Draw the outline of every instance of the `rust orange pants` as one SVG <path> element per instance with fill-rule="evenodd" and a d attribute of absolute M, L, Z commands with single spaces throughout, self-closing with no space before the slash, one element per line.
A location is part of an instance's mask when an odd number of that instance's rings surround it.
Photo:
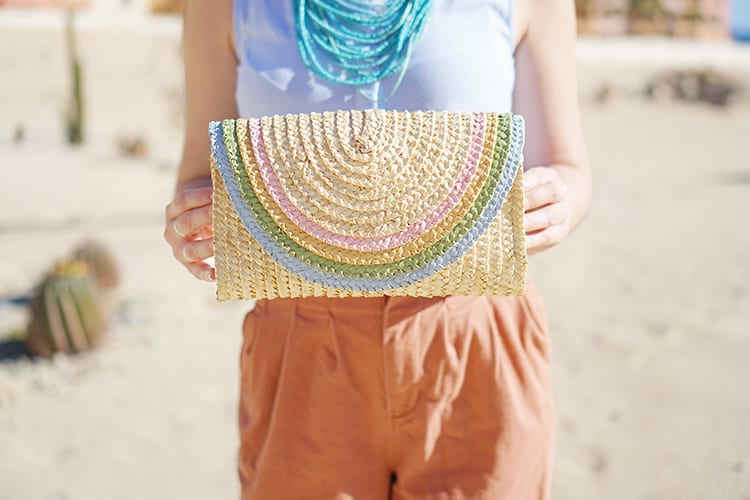
<path fill-rule="evenodd" d="M 260 302 L 246 317 L 241 358 L 240 439 L 239 470 L 243 500 L 328 499 L 386 500 L 445 499 L 537 500 L 549 498 L 555 424 L 550 375 L 550 348 L 544 308 L 538 292 L 532 284 L 524 297 L 372 298 L 338 299 L 278 299 Z"/>

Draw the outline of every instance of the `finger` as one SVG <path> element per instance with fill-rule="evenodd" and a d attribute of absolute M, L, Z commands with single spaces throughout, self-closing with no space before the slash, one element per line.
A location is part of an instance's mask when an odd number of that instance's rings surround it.
<path fill-rule="evenodd" d="M 207 239 L 213 237 L 213 228 L 212 223 L 208 225 L 201 228 L 193 234 L 193 239 Z"/>
<path fill-rule="evenodd" d="M 549 167 L 541 167 L 532 167 L 525 171 L 524 170 L 523 178 L 524 191 L 529 191 L 541 185 L 556 180 L 560 180 L 555 170 Z"/>
<path fill-rule="evenodd" d="M 195 209 L 187 210 L 175 218 L 172 224 L 172 228 L 178 236 L 183 237 L 194 234 L 205 227 L 211 225 L 212 221 L 212 213 L 211 206 L 205 205 Z"/>
<path fill-rule="evenodd" d="M 196 262 L 194 263 L 186 264 L 186 268 L 196 277 L 204 281 L 215 281 L 216 279 L 215 269 L 210 266 L 204 262 Z"/>
<path fill-rule="evenodd" d="M 187 263 L 202 261 L 214 255 L 213 244 L 213 239 L 206 239 L 186 243 L 181 247 L 182 257 L 180 260 Z"/>
<path fill-rule="evenodd" d="M 544 230 L 531 234 L 527 234 L 525 238 L 526 243 L 527 254 L 533 254 L 553 246 L 561 242 L 567 233 L 566 227 L 561 224 L 551 226 Z"/>
<path fill-rule="evenodd" d="M 562 224 L 569 218 L 570 212 L 569 206 L 564 203 L 556 203 L 528 212 L 524 216 L 524 224 L 526 233 L 531 233 L 539 231 L 555 225 Z"/>
<path fill-rule="evenodd" d="M 167 220 L 172 220 L 184 212 L 196 208 L 210 204 L 212 200 L 212 187 L 204 187 L 202 188 L 189 189 L 179 192 L 171 202 L 166 206 L 166 216 Z"/>
<path fill-rule="evenodd" d="M 567 193 L 567 188 L 558 178 L 555 181 L 547 182 L 536 187 L 526 192 L 524 196 L 525 200 L 525 211 L 528 212 L 544 206 L 562 201 L 565 197 Z"/>

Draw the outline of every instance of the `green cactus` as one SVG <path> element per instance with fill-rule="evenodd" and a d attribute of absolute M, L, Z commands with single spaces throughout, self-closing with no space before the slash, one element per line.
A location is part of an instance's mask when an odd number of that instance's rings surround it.
<path fill-rule="evenodd" d="M 86 350 L 98 343 L 103 333 L 105 325 L 97 294 L 97 286 L 88 275 L 86 263 L 75 260 L 56 266 L 55 270 L 47 276 L 37 288 L 31 301 L 31 317 L 26 336 L 26 344 L 28 351 L 32 354 L 50 357 L 56 352 L 75 353 Z"/>
<path fill-rule="evenodd" d="M 73 23 L 74 19 L 74 15 L 73 11 L 69 11 L 66 20 L 66 44 L 70 68 L 71 80 L 71 96 L 66 118 L 66 129 L 68 142 L 71 144 L 81 144 L 84 140 L 84 116 L 82 82 L 82 71 L 77 49 L 75 33 Z"/>

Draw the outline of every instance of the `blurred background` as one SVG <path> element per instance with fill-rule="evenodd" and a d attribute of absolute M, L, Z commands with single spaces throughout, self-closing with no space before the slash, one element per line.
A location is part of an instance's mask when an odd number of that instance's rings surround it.
<path fill-rule="evenodd" d="M 236 409 L 241 318 L 251 304 L 216 304 L 212 285 L 194 281 L 174 260 L 162 238 L 163 208 L 170 198 L 181 145 L 183 112 L 180 2 L 163 0 L 0 0 L 0 500 L 55 500 L 236 498 Z M 750 0 L 577 0 L 580 101 L 595 180 L 594 206 L 586 223 L 562 246 L 530 260 L 531 272 L 546 296 L 552 329 L 558 431 L 553 500 L 750 500 L 750 223 Z"/>

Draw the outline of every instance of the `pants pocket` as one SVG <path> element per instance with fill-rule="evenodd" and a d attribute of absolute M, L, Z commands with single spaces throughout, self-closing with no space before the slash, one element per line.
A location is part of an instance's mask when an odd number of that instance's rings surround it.
<path fill-rule="evenodd" d="M 257 336 L 261 326 L 264 307 L 259 300 L 253 309 L 246 314 L 243 321 L 242 330 L 243 338 L 241 354 L 241 364 L 248 360 L 253 348 Z"/>

